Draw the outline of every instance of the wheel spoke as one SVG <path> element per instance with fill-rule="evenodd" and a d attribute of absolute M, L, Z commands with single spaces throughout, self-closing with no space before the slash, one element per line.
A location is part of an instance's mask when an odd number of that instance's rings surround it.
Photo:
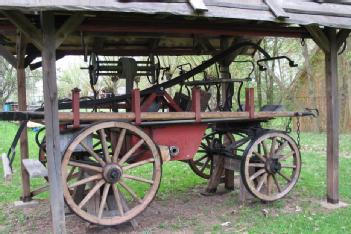
<path fill-rule="evenodd" d="M 270 196 L 272 192 L 273 181 L 273 177 L 270 173 L 267 177 L 267 195 Z"/>
<path fill-rule="evenodd" d="M 101 218 L 103 213 L 103 211 L 105 207 L 108 194 L 111 184 L 107 183 L 106 183 L 104 187 L 103 193 L 102 196 L 100 205 L 98 214 L 98 218 Z"/>
<path fill-rule="evenodd" d="M 266 160 L 263 155 L 259 154 L 259 153 L 254 151 L 253 154 L 257 156 L 261 161 L 266 162 Z"/>
<path fill-rule="evenodd" d="M 155 183 L 151 180 L 146 179 L 139 177 L 131 175 L 125 174 L 123 176 L 124 178 L 133 180 L 142 182 L 150 184 L 151 184 Z"/>
<path fill-rule="evenodd" d="M 267 179 L 268 173 L 266 173 L 262 175 L 259 180 L 258 185 L 256 189 L 258 191 L 260 191 L 264 183 Z"/>
<path fill-rule="evenodd" d="M 74 171 L 76 168 L 74 165 L 72 168 L 71 166 L 71 168 L 68 175 L 67 176 L 67 181 L 69 181 L 70 180 L 72 176 Z"/>
<path fill-rule="evenodd" d="M 92 156 L 103 166 L 105 166 L 106 163 L 102 160 L 100 156 L 95 153 L 91 148 L 82 141 L 81 143 L 80 141 L 80 145 L 82 145 L 85 150 Z"/>
<path fill-rule="evenodd" d="M 263 147 L 264 155 L 268 155 L 268 149 L 267 145 L 263 139 L 261 143 L 261 144 Z"/>
<path fill-rule="evenodd" d="M 275 175 L 273 174 L 272 176 L 275 184 L 279 192 L 281 192 L 282 191 L 277 179 Z"/>
<path fill-rule="evenodd" d="M 280 161 L 284 161 L 290 157 L 291 156 L 295 154 L 295 151 L 291 151 L 289 152 L 284 156 L 278 159 Z"/>
<path fill-rule="evenodd" d="M 292 181 L 290 179 L 280 172 L 276 172 L 287 181 L 290 183 Z"/>
<path fill-rule="evenodd" d="M 123 182 L 125 181 L 120 180 L 119 182 L 122 187 L 131 194 L 131 195 L 137 202 L 141 204 L 142 202 L 142 201 L 136 194 L 128 185 Z"/>
<path fill-rule="evenodd" d="M 272 140 L 271 148 L 270 151 L 269 155 L 266 156 L 270 157 L 274 154 L 276 146 L 277 140 L 275 136 Z"/>
<path fill-rule="evenodd" d="M 125 136 L 126 132 L 126 129 L 122 129 L 121 133 L 120 133 L 116 147 L 112 158 L 112 162 L 117 162 L 117 160 L 121 150 Z"/>
<path fill-rule="evenodd" d="M 84 198 L 79 204 L 78 207 L 81 208 L 90 200 L 93 196 L 105 183 L 105 182 L 103 179 L 101 180 L 97 183 L 95 185 Z"/>
<path fill-rule="evenodd" d="M 294 169 L 297 167 L 294 165 L 289 165 L 281 164 L 281 168 L 290 168 Z"/>
<path fill-rule="evenodd" d="M 145 164 L 150 163 L 155 161 L 154 158 L 150 158 L 150 159 L 143 160 L 136 163 L 130 164 L 122 168 L 123 170 L 123 171 L 133 168 L 144 165 Z"/>
<path fill-rule="evenodd" d="M 92 181 L 98 180 L 102 178 L 102 175 L 101 174 L 97 174 L 92 176 L 91 176 L 83 179 L 71 184 L 70 186 L 69 184 L 69 188 L 73 188 L 77 186 L 85 184 Z"/>
<path fill-rule="evenodd" d="M 200 171 L 203 172 L 206 168 L 207 167 L 210 160 L 210 158 L 207 158 L 207 159 L 202 167 Z"/>
<path fill-rule="evenodd" d="M 249 167 L 262 168 L 266 167 L 265 166 L 265 164 L 261 163 L 251 163 L 250 162 Z"/>
<path fill-rule="evenodd" d="M 207 155 L 205 155 L 201 157 L 200 158 L 195 160 L 194 162 L 196 163 L 201 161 L 207 157 L 209 156 Z"/>
<path fill-rule="evenodd" d="M 100 167 L 94 166 L 82 163 L 71 161 L 69 161 L 68 164 L 72 166 L 74 166 L 88 170 L 97 172 L 101 172 L 104 170 Z"/>
<path fill-rule="evenodd" d="M 116 204 L 121 216 L 125 215 L 124 214 L 123 207 L 121 201 L 120 195 L 118 189 L 113 185 L 112 187 L 113 191 Z"/>
<path fill-rule="evenodd" d="M 276 153 L 274 154 L 279 155 L 282 151 L 287 145 L 288 143 L 286 140 L 284 143 L 280 145 L 276 151 Z"/>
<path fill-rule="evenodd" d="M 128 160 L 133 153 L 143 144 L 144 144 L 144 140 L 142 139 L 141 139 L 120 159 L 121 160 L 117 162 L 121 165 Z"/>
<path fill-rule="evenodd" d="M 259 176 L 265 173 L 267 171 L 265 169 L 261 169 L 259 170 L 253 174 L 250 178 L 251 181 L 252 179 L 252 181 L 258 177 Z"/>
<path fill-rule="evenodd" d="M 104 130 L 105 129 L 100 129 L 99 132 L 101 141 L 104 154 L 105 159 L 107 163 L 111 163 L 111 159 L 109 154 L 106 138 L 106 134 Z"/>

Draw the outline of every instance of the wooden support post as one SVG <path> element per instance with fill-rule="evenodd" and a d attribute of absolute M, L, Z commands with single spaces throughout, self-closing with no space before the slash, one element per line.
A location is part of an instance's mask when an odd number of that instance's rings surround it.
<path fill-rule="evenodd" d="M 19 111 L 27 111 L 26 92 L 26 79 L 25 74 L 24 59 L 26 51 L 26 42 L 23 34 L 18 32 L 17 35 L 17 43 L 16 47 L 17 53 L 17 79 L 18 101 L 18 105 Z M 25 127 L 22 132 L 20 139 L 21 166 L 22 191 L 22 195 L 21 199 L 23 202 L 27 202 L 31 200 L 30 185 L 30 177 L 23 164 L 23 159 L 28 159 L 29 155 L 28 148 L 28 143 L 27 128 Z"/>
<path fill-rule="evenodd" d="M 327 113 L 327 202 L 335 204 L 339 202 L 339 115 L 340 111 L 339 100 L 338 84 L 337 57 L 338 50 L 336 33 L 336 29 L 328 28 L 326 31 L 326 36 L 328 37 L 330 50 L 325 52 L 325 62 L 326 84 L 326 91 Z"/>
<path fill-rule="evenodd" d="M 140 94 L 140 90 L 138 89 L 133 89 L 132 92 L 132 112 L 134 112 L 135 116 L 135 124 L 139 125 L 141 122 L 141 109 Z"/>
<path fill-rule="evenodd" d="M 80 92 L 81 90 L 77 88 L 75 88 L 71 90 L 72 94 L 72 103 L 73 121 L 73 128 L 79 128 L 80 126 Z"/>
<path fill-rule="evenodd" d="M 43 35 L 43 48 L 42 52 L 43 70 L 44 107 L 46 130 L 46 151 L 48 163 L 48 175 L 50 183 L 50 204 L 51 208 L 53 233 L 66 233 L 63 193 L 61 174 L 61 160 L 62 156 L 60 151 L 59 132 L 58 105 L 56 71 L 55 30 L 55 20 L 52 12 L 44 11 L 46 12 L 42 12 L 41 19 Z"/>
<path fill-rule="evenodd" d="M 254 110 L 255 112 L 254 103 L 254 88 L 246 88 L 245 93 L 245 111 L 249 113 L 249 118 L 254 118 Z"/>
<path fill-rule="evenodd" d="M 195 86 L 192 90 L 192 111 L 195 112 L 195 120 L 196 122 L 200 122 L 201 120 L 201 114 L 200 116 L 201 108 L 201 99 L 200 88 L 196 87 Z"/>

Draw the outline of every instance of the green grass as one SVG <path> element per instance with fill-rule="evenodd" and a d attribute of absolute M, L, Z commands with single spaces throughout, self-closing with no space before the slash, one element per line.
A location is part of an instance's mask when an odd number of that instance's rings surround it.
<path fill-rule="evenodd" d="M 301 133 L 303 167 L 299 182 L 288 199 L 284 199 L 270 204 L 255 203 L 250 205 L 238 206 L 237 194 L 233 195 L 233 199 L 220 205 L 230 208 L 234 206 L 240 207 L 239 215 L 233 217 L 226 215 L 215 217 L 220 221 L 232 221 L 233 227 L 230 232 L 241 230 L 250 233 L 309 233 L 313 232 L 322 233 L 347 233 L 351 228 L 351 208 L 347 208 L 329 211 L 323 210 L 319 205 L 320 200 L 325 199 L 326 189 L 326 155 L 325 151 L 326 139 L 325 134 Z M 187 191 L 196 186 L 204 186 L 206 181 L 196 176 L 190 169 L 186 163 L 178 162 L 164 163 L 163 170 L 162 183 L 156 198 L 165 202 L 172 196 L 181 196 Z M 340 196 L 342 201 L 351 203 L 351 146 L 350 141 L 351 135 L 346 134 L 340 136 Z M 21 188 L 19 158 L 19 151 L 17 151 L 16 159 L 14 165 L 14 175 L 11 183 L 6 183 L 1 178 L 0 183 L 0 207 L 19 199 L 21 195 Z M 194 227 L 194 232 L 201 233 L 208 231 L 215 233 L 226 232 L 226 229 L 217 224 L 208 229 L 196 224 L 196 219 L 185 222 L 181 216 L 178 221 L 174 221 L 169 228 L 174 231 L 180 231 L 184 228 Z M 7 152 L 18 126 L 14 123 L 0 122 L 0 153 Z M 29 141 L 29 156 L 37 159 L 38 149 L 34 142 L 34 132 L 28 129 Z M 294 197 L 297 201 L 302 210 L 298 212 L 285 212 L 285 208 Z M 6 222 L 6 215 L 0 210 L 0 225 L 13 225 Z M 43 179 L 34 179 L 31 187 L 36 187 L 43 183 Z M 269 213 L 266 218 L 262 213 L 262 209 L 268 209 Z M 22 215 L 16 212 L 20 224 Z M 47 198 L 48 194 L 43 194 L 40 198 Z M 160 229 L 168 228 L 161 224 Z M 3 174 L 2 167 L 0 167 L 0 173 Z M 296 137 L 295 133 L 291 134 Z"/>

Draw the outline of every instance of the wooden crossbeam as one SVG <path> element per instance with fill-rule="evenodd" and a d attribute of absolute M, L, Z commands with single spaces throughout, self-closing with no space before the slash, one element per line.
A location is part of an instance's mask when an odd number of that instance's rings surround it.
<path fill-rule="evenodd" d="M 328 37 L 325 34 L 321 28 L 317 25 L 308 25 L 304 27 L 307 29 L 318 46 L 326 52 L 329 52 L 330 50 L 330 45 Z"/>
<path fill-rule="evenodd" d="M 270 9 L 275 16 L 276 18 L 280 19 L 284 19 L 289 18 L 289 17 L 286 12 L 285 12 L 281 6 L 280 7 L 276 0 L 263 0 Z"/>
<path fill-rule="evenodd" d="M 337 48 L 340 48 L 346 39 L 349 35 L 351 31 L 350 29 L 342 29 L 338 32 L 337 37 Z"/>
<path fill-rule="evenodd" d="M 31 23 L 29 19 L 23 14 L 17 11 L 1 11 L 2 14 L 23 33 L 39 50 L 42 50 L 43 46 L 42 37 L 41 31 L 35 26 Z"/>
<path fill-rule="evenodd" d="M 13 54 L 9 52 L 7 48 L 5 46 L 1 45 L 0 46 L 0 55 L 4 57 L 8 63 L 12 65 L 14 67 L 18 66 L 17 65 L 17 60 Z"/>
<path fill-rule="evenodd" d="M 204 3 L 203 0 L 188 0 L 190 5 L 191 5 L 194 10 L 195 11 L 199 12 L 203 12 L 208 11 L 208 9 Z"/>
<path fill-rule="evenodd" d="M 55 37 L 56 35 L 56 43 L 55 45 L 57 49 L 71 33 L 84 21 L 85 17 L 83 13 L 76 13 L 69 17 L 64 23 L 56 32 Z"/>

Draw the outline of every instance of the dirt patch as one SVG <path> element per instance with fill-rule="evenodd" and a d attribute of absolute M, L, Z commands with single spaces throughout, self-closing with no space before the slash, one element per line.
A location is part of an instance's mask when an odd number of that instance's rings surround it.
<path fill-rule="evenodd" d="M 199 193 L 205 188 L 201 187 L 197 187 L 188 191 L 177 197 L 169 197 L 164 200 L 157 199 L 140 215 L 136 219 L 139 226 L 135 229 L 128 223 L 115 227 L 104 228 L 91 225 L 82 220 L 74 214 L 68 213 L 66 216 L 66 224 L 68 233 L 138 233 L 142 232 L 163 233 L 169 233 L 180 232 L 184 233 L 203 232 L 201 233 L 219 230 L 231 232 L 236 231 L 244 232 L 247 227 L 244 225 L 240 225 L 240 217 L 246 212 L 254 212 L 263 218 L 269 216 L 278 216 L 285 213 L 294 213 L 303 212 L 304 204 L 314 204 L 318 207 L 319 201 L 304 198 L 293 192 L 286 198 L 274 203 L 262 203 L 256 200 L 253 200 L 245 204 L 241 204 L 238 200 L 238 189 L 231 192 L 227 192 L 221 187 L 217 195 L 213 196 L 203 196 Z M 49 204 L 47 200 L 41 200 L 38 206 L 29 208 L 23 208 L 5 207 L 5 213 L 9 218 L 7 221 L 7 231 L 11 233 L 50 233 L 51 229 L 51 222 Z"/>

